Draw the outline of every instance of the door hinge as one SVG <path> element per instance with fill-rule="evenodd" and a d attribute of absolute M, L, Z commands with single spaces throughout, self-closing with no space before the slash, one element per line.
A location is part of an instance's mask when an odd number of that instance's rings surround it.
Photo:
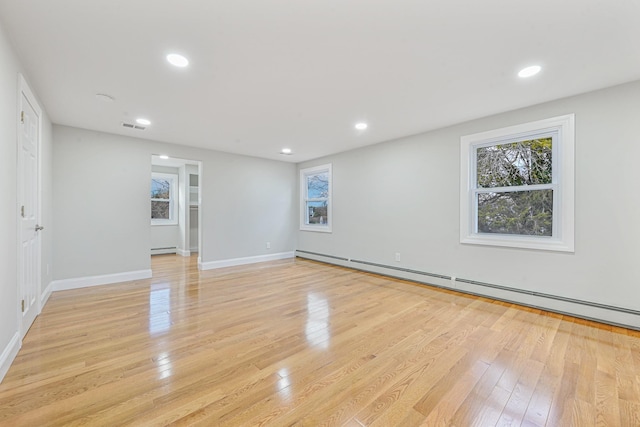
<path fill-rule="evenodd" d="M 25 215 L 24 206 L 23 204 L 21 207 L 21 217 L 23 217 L 24 219 Z"/>
<path fill-rule="evenodd" d="M 21 124 L 24 124 L 24 111 L 21 111 Z"/>
<path fill-rule="evenodd" d="M 25 308 L 25 301 L 24 298 L 21 302 L 21 309 L 24 314 Z"/>

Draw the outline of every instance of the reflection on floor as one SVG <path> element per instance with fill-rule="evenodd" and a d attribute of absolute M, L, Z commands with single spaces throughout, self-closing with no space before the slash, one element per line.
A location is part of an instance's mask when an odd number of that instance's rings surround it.
<path fill-rule="evenodd" d="M 0 425 L 17 426 L 54 425 L 227 425 L 231 426 L 348 425 L 408 426 L 421 425 L 635 426 L 640 424 L 640 333 L 401 281 L 304 260 L 287 260 L 199 272 L 195 257 L 153 256 L 153 279 L 54 293 L 24 340 L 23 347 L 0 388 Z"/>

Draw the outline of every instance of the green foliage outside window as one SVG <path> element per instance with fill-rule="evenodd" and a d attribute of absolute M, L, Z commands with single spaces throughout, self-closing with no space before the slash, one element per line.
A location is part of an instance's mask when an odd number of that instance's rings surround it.
<path fill-rule="evenodd" d="M 477 148 L 476 155 L 477 184 L 479 189 L 497 189 L 493 192 L 477 192 L 478 214 L 478 233 L 492 233 L 541 236 L 552 236 L 553 198 L 553 189 L 523 189 L 522 187 L 552 183 L 552 138 L 548 137 Z M 510 191 L 510 187 L 521 187 L 516 191 Z"/>

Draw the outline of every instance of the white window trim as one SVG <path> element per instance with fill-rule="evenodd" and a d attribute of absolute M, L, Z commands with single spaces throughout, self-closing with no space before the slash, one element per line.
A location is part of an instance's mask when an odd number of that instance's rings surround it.
<path fill-rule="evenodd" d="M 173 181 L 170 187 L 170 197 L 169 201 L 170 207 L 170 219 L 157 219 L 151 218 L 151 225 L 155 226 L 172 225 L 178 225 L 178 212 L 177 187 L 179 184 L 179 178 L 177 174 L 168 173 L 152 172 L 151 179 L 169 179 Z M 150 199 L 150 201 L 154 199 Z"/>
<path fill-rule="evenodd" d="M 324 165 L 302 169 L 300 171 L 300 230 L 305 231 L 309 231 L 331 233 L 332 229 L 333 216 L 332 211 L 332 164 L 326 164 Z M 320 224 L 316 225 L 306 224 L 306 202 L 311 201 L 326 200 L 324 199 L 308 199 L 307 197 L 306 176 L 327 172 L 328 172 L 328 197 L 326 198 L 327 202 L 327 216 L 328 216 L 326 224 Z"/>
<path fill-rule="evenodd" d="M 460 223 L 460 242 L 464 244 L 473 244 L 567 252 L 574 252 L 574 194 L 575 168 L 574 164 L 575 144 L 575 114 L 561 116 L 465 136 L 461 137 Z M 527 137 L 537 134 L 551 132 L 558 134 L 552 145 L 553 169 L 553 181 L 549 188 L 554 188 L 553 236 L 525 236 L 477 233 L 477 217 L 474 193 L 476 176 L 475 169 L 476 165 L 475 158 L 477 147 L 495 145 L 501 142 Z M 533 190 L 533 186 L 528 187 Z"/>

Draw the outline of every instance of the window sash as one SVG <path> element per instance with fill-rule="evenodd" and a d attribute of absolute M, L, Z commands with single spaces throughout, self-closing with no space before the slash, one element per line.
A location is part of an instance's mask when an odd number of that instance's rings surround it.
<path fill-rule="evenodd" d="M 178 179 L 178 175 L 169 173 L 152 172 L 151 180 L 160 180 L 169 182 L 169 198 L 160 198 L 150 197 L 150 204 L 154 202 L 157 203 L 168 203 L 169 218 L 150 218 L 152 225 L 176 225 L 178 224 L 176 208 L 176 203 Z"/>
<path fill-rule="evenodd" d="M 565 115 L 478 133 L 461 137 L 460 225 L 460 243 L 535 249 L 569 252 L 574 252 L 574 183 L 575 117 L 572 113 Z M 478 149 L 493 146 L 552 137 L 551 158 L 551 183 L 494 187 L 478 187 Z M 489 193 L 529 192 L 542 190 L 552 190 L 552 231 L 551 236 L 542 235 L 506 234 L 478 232 L 478 203 L 479 195 Z M 493 183 L 500 184 L 500 179 Z M 505 185 L 511 181 L 505 180 Z"/>
<path fill-rule="evenodd" d="M 558 130 L 546 130 L 543 132 L 534 132 L 520 136 L 494 140 L 487 142 L 483 142 L 471 145 L 471 177 L 471 189 L 490 189 L 499 187 L 483 187 L 479 186 L 477 181 L 478 173 L 478 149 L 520 142 L 537 139 L 552 138 L 552 179 L 551 184 L 558 184 L 560 179 L 559 167 L 561 163 L 559 147 Z M 548 184 L 534 184 L 537 185 L 550 185 Z M 528 187 L 533 187 L 533 184 Z"/>
<path fill-rule="evenodd" d="M 471 190 L 475 193 L 488 193 L 495 192 L 499 193 L 512 192 L 516 192 L 531 191 L 549 189 L 555 189 L 558 185 L 552 183 L 550 184 L 522 185 L 518 186 L 498 187 L 479 187 Z"/>
<path fill-rule="evenodd" d="M 300 230 L 315 231 L 331 232 L 332 216 L 332 177 L 331 164 L 300 170 L 301 199 L 300 214 Z M 327 197 L 309 197 L 310 190 L 309 184 L 313 176 L 327 175 Z M 309 208 L 312 203 L 322 203 L 326 204 L 326 218 L 320 223 L 314 223 L 310 221 Z"/>
<path fill-rule="evenodd" d="M 551 189 L 539 189 L 527 191 L 479 192 L 475 193 L 474 206 L 476 213 L 474 217 L 474 230 L 477 235 L 484 236 L 521 236 L 527 238 L 548 239 L 553 238 L 554 229 L 557 225 L 554 220 L 554 207 L 555 191 Z M 485 194 L 497 196 L 491 201 L 487 201 L 485 207 L 493 211 L 496 215 L 489 217 L 483 216 L 480 205 L 481 196 Z M 539 203 L 531 204 L 525 203 L 531 201 L 526 198 L 537 196 L 543 198 L 536 201 Z M 515 206 L 525 209 L 515 211 L 510 208 Z M 545 204 L 545 192 L 548 197 L 550 191 L 551 204 L 548 198 Z M 514 198 L 507 195 L 520 194 Z M 500 230 L 508 229 L 508 232 L 500 232 Z M 522 202 L 523 197 L 525 201 L 524 206 Z M 480 226 L 484 224 L 485 230 Z"/>
<path fill-rule="evenodd" d="M 472 233 L 480 236 L 490 235 L 494 236 L 497 234 L 480 232 L 478 224 L 479 220 L 478 195 L 482 193 L 493 193 L 524 192 L 542 190 L 553 190 L 552 237 L 557 236 L 558 226 L 558 221 L 561 217 L 562 209 L 559 197 L 560 180 L 559 165 L 558 129 L 545 129 L 496 139 L 475 144 L 471 144 L 471 171 L 471 187 L 469 192 L 471 209 Z M 551 183 L 541 184 L 494 187 L 479 187 L 478 182 L 478 149 L 544 138 L 552 138 L 552 144 L 552 176 Z M 521 234 L 510 234 L 507 236 L 514 236 L 529 239 L 548 239 L 548 236 L 533 236 Z"/>
<path fill-rule="evenodd" d="M 329 220 L 328 215 L 329 206 L 328 202 L 320 200 L 310 200 L 305 202 L 305 225 L 313 227 L 325 227 L 328 223 Z M 324 218 L 321 215 L 319 222 L 315 223 L 311 222 L 310 209 L 316 207 L 309 205 L 312 203 L 326 203 L 326 206 L 322 206 L 327 212 Z"/>

